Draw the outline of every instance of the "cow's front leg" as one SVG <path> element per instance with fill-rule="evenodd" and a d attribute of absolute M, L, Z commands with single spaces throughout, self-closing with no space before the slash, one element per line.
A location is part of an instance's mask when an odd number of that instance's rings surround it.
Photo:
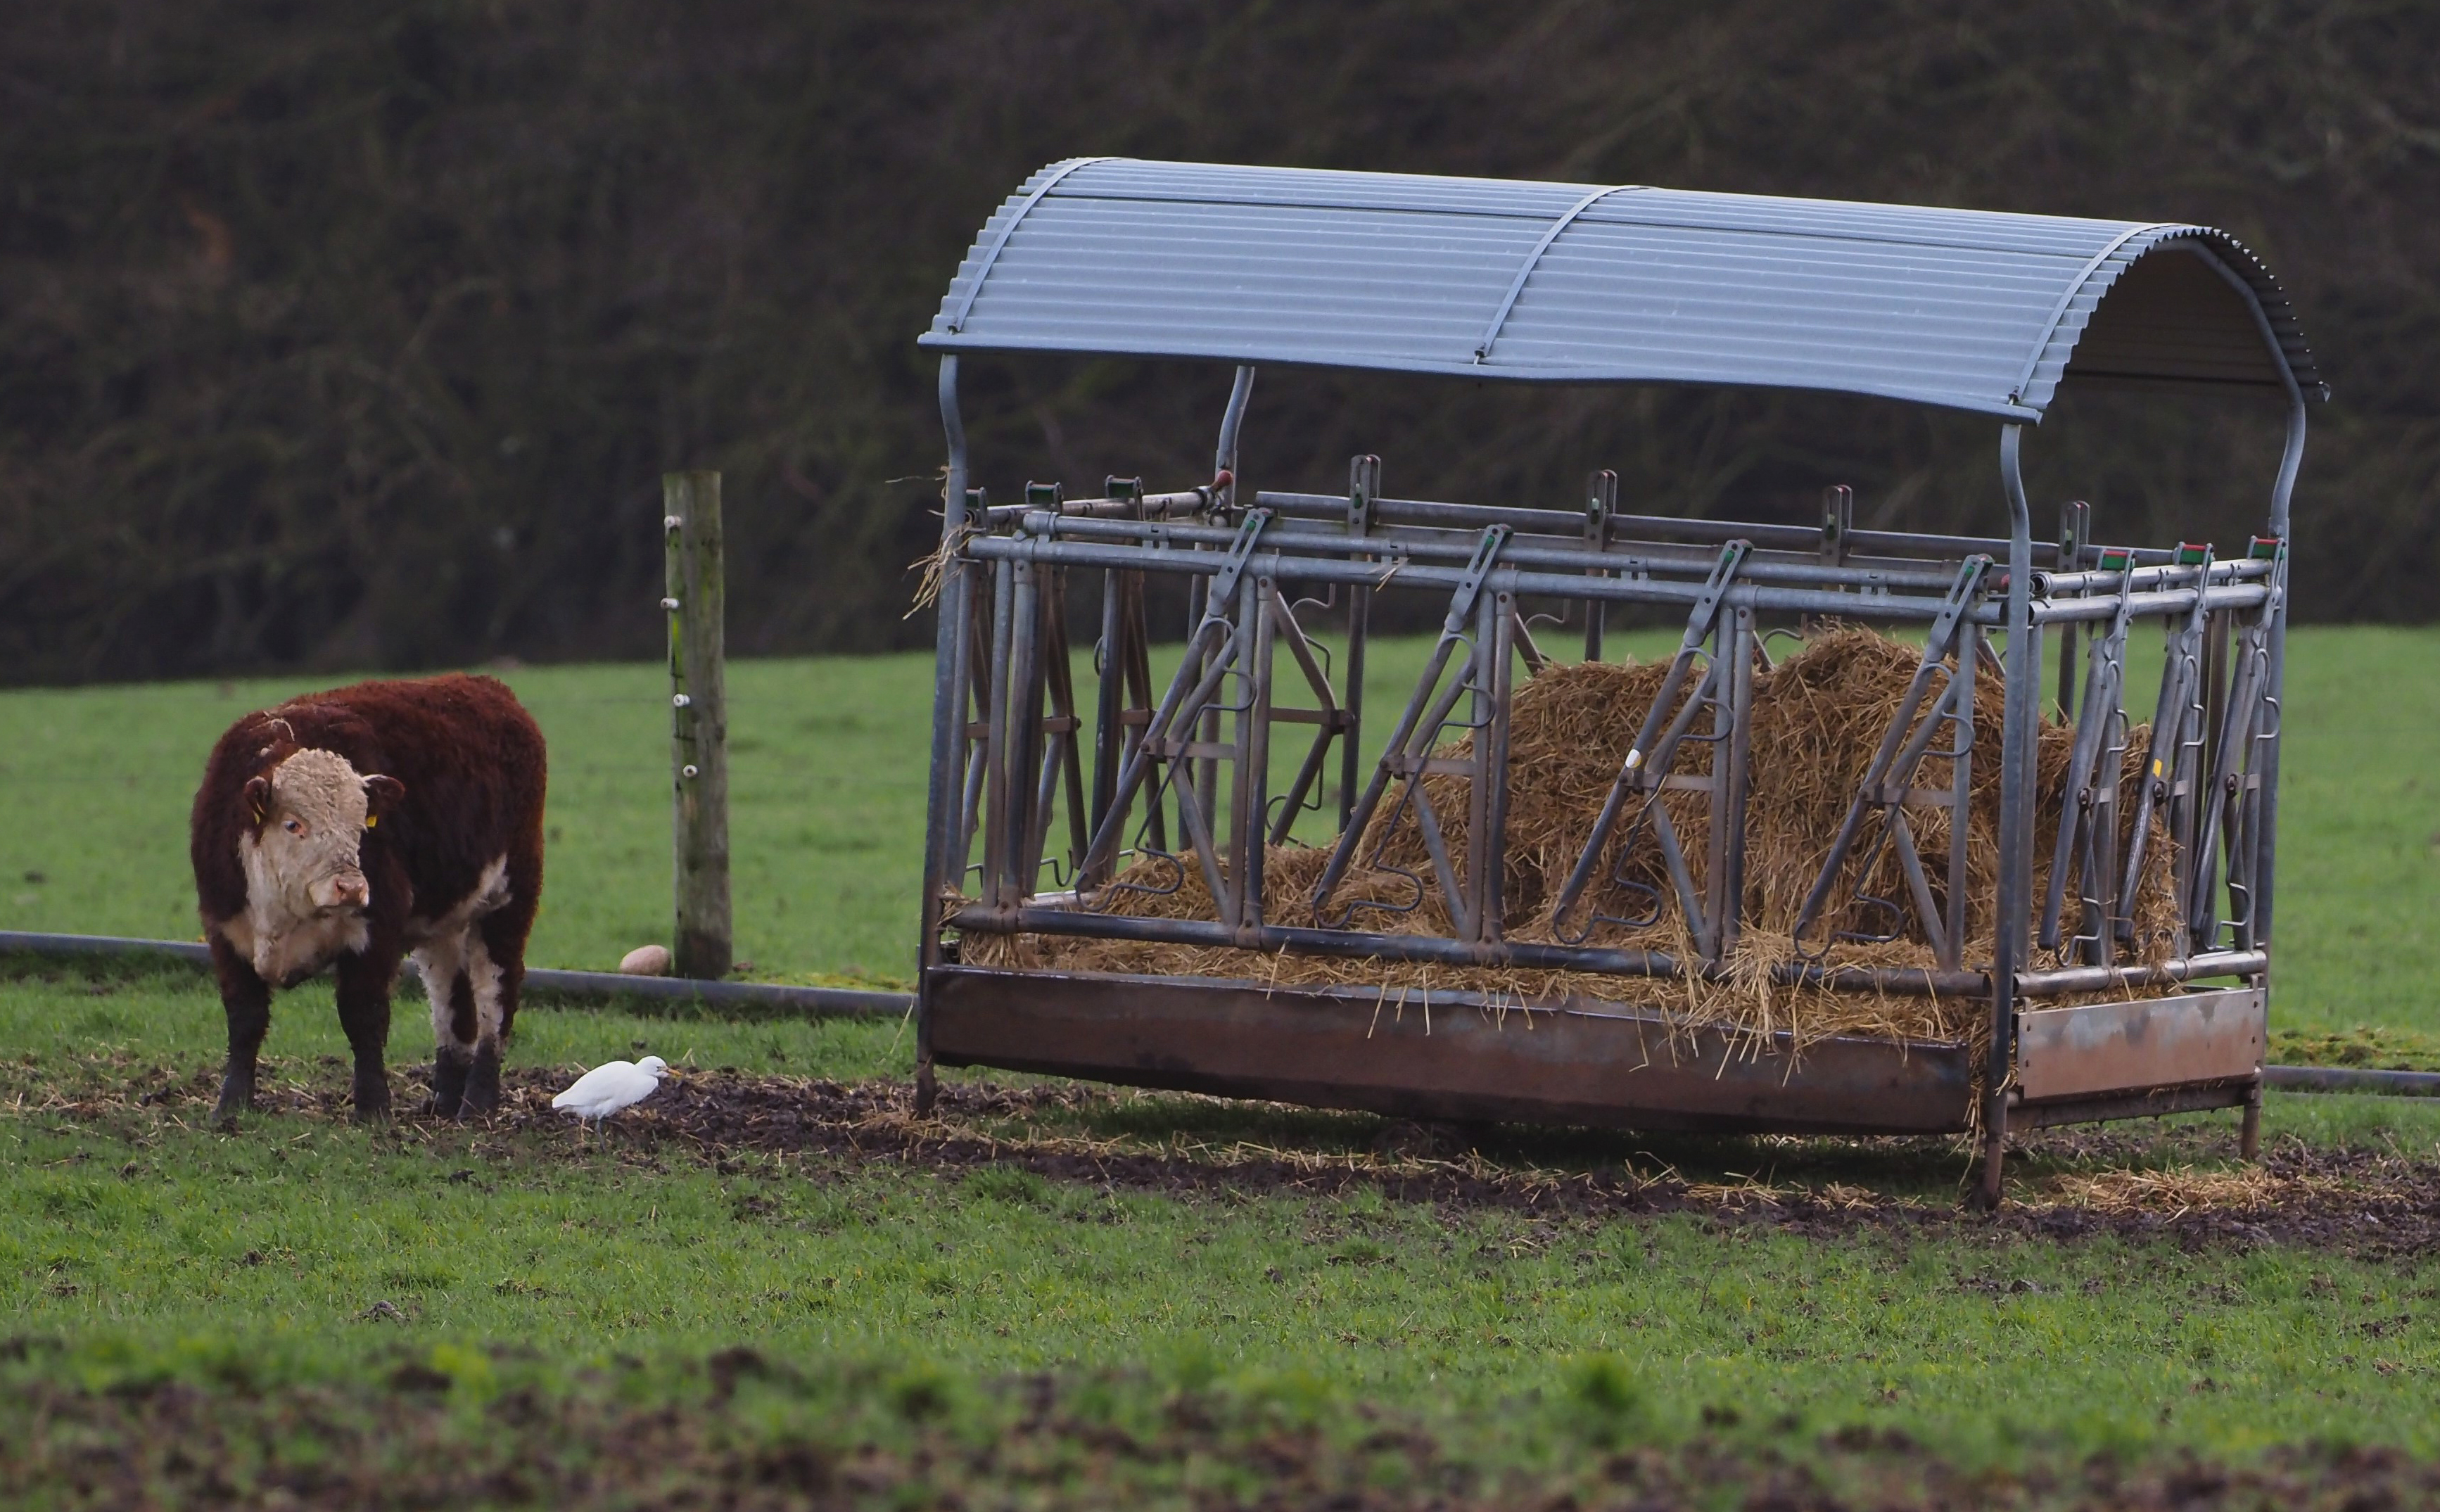
<path fill-rule="evenodd" d="M 227 1020 L 228 1051 L 222 1090 L 212 1118 L 221 1127 L 234 1127 L 241 1114 L 251 1109 L 256 1088 L 260 1049 L 266 1035 L 270 1016 L 270 988 L 242 955 L 215 930 L 208 939 Z"/>
<path fill-rule="evenodd" d="M 358 1124 L 387 1121 L 392 1108 L 385 1060 L 390 1016 L 390 986 L 398 963 L 395 952 L 349 953 L 339 955 L 336 964 L 338 1014 L 354 1056 L 353 1092 L 354 1118 Z"/>

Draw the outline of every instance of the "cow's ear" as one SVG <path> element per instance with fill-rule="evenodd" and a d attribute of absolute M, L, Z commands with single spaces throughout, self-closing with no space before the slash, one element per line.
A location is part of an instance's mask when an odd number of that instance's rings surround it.
<path fill-rule="evenodd" d="M 271 797 L 271 784 L 267 778 L 258 775 L 248 781 L 244 788 L 244 796 L 250 826 L 259 831 L 269 818 Z"/>
<path fill-rule="evenodd" d="M 368 801 L 366 828 L 373 828 L 383 815 L 393 810 L 404 796 L 404 786 L 399 780 L 385 774 L 372 774 L 364 779 Z"/>

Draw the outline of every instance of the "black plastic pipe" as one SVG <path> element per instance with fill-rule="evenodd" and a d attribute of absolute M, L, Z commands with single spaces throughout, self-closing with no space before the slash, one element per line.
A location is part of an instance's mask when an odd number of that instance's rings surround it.
<path fill-rule="evenodd" d="M 717 1007 L 745 1008 L 810 1017 L 898 1016 L 913 1006 L 913 995 L 902 993 L 549 969 L 528 969 L 523 982 L 529 991 L 575 998 L 695 1001 Z M 67 957 L 148 956 L 208 967 L 209 949 L 202 943 L 0 930 L 0 954 L 20 953 Z"/>

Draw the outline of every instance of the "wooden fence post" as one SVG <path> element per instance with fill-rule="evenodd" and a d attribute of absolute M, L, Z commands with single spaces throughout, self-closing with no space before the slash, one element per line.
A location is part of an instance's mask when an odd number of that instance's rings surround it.
<path fill-rule="evenodd" d="M 673 971 L 683 978 L 717 979 L 728 974 L 732 962 L 724 659 L 725 579 L 719 472 L 665 473 L 666 597 L 672 702 L 675 930 Z"/>

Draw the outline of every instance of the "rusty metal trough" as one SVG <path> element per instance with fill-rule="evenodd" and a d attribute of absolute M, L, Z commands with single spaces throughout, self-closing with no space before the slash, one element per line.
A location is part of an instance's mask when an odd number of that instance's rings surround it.
<path fill-rule="evenodd" d="M 2207 228 L 1595 188 L 1081 159 L 1045 169 L 986 224 L 930 330 L 949 444 L 919 1015 L 922 1100 L 935 1065 L 982 1065 L 1416 1117 L 1657 1128 L 1877 1134 L 1982 1131 L 1982 1196 L 1996 1201 L 2008 1129 L 2234 1106 L 2255 1144 L 2268 1007 L 2288 506 L 2318 376 L 2274 281 L 2234 240 Z M 2008 533 L 1987 539 L 1856 530 L 1848 491 L 1830 489 L 1819 529 L 1622 513 L 1614 476 L 1595 475 L 1579 508 L 1554 510 L 1383 497 L 1378 459 L 1356 458 L 1344 495 L 1251 491 L 1238 474 L 1239 434 L 1260 360 L 1552 383 L 1731 383 L 1838 389 L 1995 416 Z M 1723 970 L 1741 928 L 1751 684 L 1765 627 L 1811 616 L 1893 624 L 1923 638 L 1923 663 L 1807 898 L 1785 981 L 1855 992 L 1932 992 L 1988 1003 L 1988 1061 L 1963 1041 L 1734 1036 L 1671 1018 L 1666 981 Z M 2286 400 L 2288 440 L 2262 533 L 2236 550 L 2099 545 L 2081 503 L 2066 507 L 2056 541 L 2035 541 L 2018 462 L 2021 437 L 2069 379 L 2262 391 Z M 1528 606 L 1580 610 L 1589 660 L 1618 603 L 1683 611 L 1683 643 L 1557 906 L 1573 943 L 1504 939 L 1500 892 L 1509 708 L 1516 665 L 1541 666 Z M 1038 484 L 1006 506 L 973 489 L 957 394 L 960 352 L 1085 351 L 1234 363 L 1211 482 L 1161 494 L 1115 478 L 1088 499 Z M 1597 974 L 1617 991 L 1553 1001 L 1186 978 L 987 968 L 960 961 L 961 938 L 1041 933 Z M 1929 887 L 1906 816 L 1963 800 L 1973 762 L 2001 765 L 1998 941 L 1989 961 L 1965 959 L 1965 890 Z M 1386 803 L 1414 808 L 1448 934 L 1374 933 L 1337 897 L 1367 822 Z M 1362 665 L 1374 600 L 1420 594 L 1446 610 L 1426 673 L 1380 737 L 1367 738 Z M 1669 872 L 1695 952 L 1683 959 L 1603 945 L 1620 844 L 1658 846 Z M 1324 799 L 1335 759 L 1338 840 L 1319 885 L 1292 908 L 1265 893 L 1265 854 Z M 2077 736 L 2057 833 L 2036 835 L 2033 763 L 2046 640 Z M 1218 908 L 1208 921 L 1109 913 L 1112 876 L 1145 856 L 1197 869 Z M 2140 619 L 2164 624 L 2166 651 L 2143 781 L 2122 782 L 2129 627 Z M 2131 900 L 2157 824 L 2172 844 L 2180 935 L 2165 963 L 2133 939 Z M 1181 580 L 1190 603 L 1180 669 L 1155 688 L 1145 585 Z M 1919 939 L 1936 969 L 1839 969 L 1810 940 Z M 1697 866 L 1650 814 L 1662 788 L 1700 793 L 1711 837 Z M 1069 673 L 1070 593 L 1100 586 L 1090 713 Z M 2002 749 L 1975 751 L 1970 712 L 1978 663 L 2005 670 Z M 1426 774 L 1463 780 L 1470 844 L 1453 862 L 1432 821 Z M 1906 897 L 1857 897 L 1849 862 L 1885 847 L 1905 865 Z M 1274 794 L 1272 739 L 1295 733 L 1304 757 Z M 1345 638 L 1335 667 L 1311 639 L 1319 603 Z M 2060 1003 L 2178 982 L 2171 995 Z M 1706 742 L 1720 754 L 1696 772 L 1679 755 Z M 1927 760 L 1947 765 L 1944 786 L 1917 785 Z"/>

